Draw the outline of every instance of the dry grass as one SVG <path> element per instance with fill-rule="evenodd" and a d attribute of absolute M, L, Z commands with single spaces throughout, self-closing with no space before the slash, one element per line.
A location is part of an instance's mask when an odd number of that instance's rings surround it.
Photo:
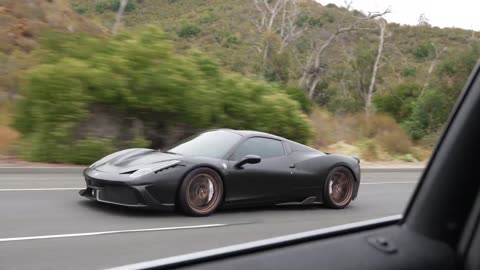
<path fill-rule="evenodd" d="M 344 141 L 340 141 L 338 142 L 330 145 L 325 149 L 328 152 L 353 156 L 357 156 L 357 157 L 361 156 L 361 151 L 360 147 L 346 143 Z"/>
<path fill-rule="evenodd" d="M 0 104 L 0 154 L 6 154 L 10 147 L 15 143 L 19 136 L 18 132 L 17 132 L 9 126 L 10 119 L 10 115 L 8 107 L 4 105 Z"/>
<path fill-rule="evenodd" d="M 331 144 L 335 143 L 342 140 L 336 138 L 336 129 L 337 125 L 336 120 L 332 114 L 327 111 L 323 110 L 319 108 L 315 108 L 310 116 L 310 117 L 313 128 L 315 134 L 313 144 L 318 147 L 324 147 Z"/>
<path fill-rule="evenodd" d="M 427 159 L 430 155 L 430 150 L 426 148 L 414 147 L 412 142 L 408 136 L 396 121 L 388 115 L 380 114 L 372 114 L 367 118 L 364 113 L 360 113 L 342 116 L 336 116 L 329 112 L 316 107 L 310 117 L 315 131 L 314 146 L 325 151 L 361 157 L 362 159 L 376 161 L 376 160 L 391 161 L 399 160 L 413 162 Z"/>
<path fill-rule="evenodd" d="M 18 133 L 14 130 L 8 127 L 4 126 L 0 126 L 0 153 L 5 154 L 9 149 L 9 147 L 13 145 L 18 138 Z"/>

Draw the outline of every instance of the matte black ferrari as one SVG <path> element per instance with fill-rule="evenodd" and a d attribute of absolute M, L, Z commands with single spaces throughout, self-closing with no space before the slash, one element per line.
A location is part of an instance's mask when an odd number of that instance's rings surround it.
<path fill-rule="evenodd" d="M 357 196 L 360 182 L 360 159 L 348 156 L 325 153 L 281 137 L 262 132 L 219 129 L 198 134 L 183 141 L 166 151 L 141 148 L 123 150 L 104 157 L 83 171 L 87 188 L 80 191 L 81 195 L 90 199 L 105 203 L 134 207 L 145 207 L 163 209 L 177 209 L 187 214 L 199 216 L 208 215 L 220 207 L 227 207 L 257 205 L 270 205 L 288 203 L 307 204 L 322 203 L 328 207 L 337 209 L 344 208 Z"/>

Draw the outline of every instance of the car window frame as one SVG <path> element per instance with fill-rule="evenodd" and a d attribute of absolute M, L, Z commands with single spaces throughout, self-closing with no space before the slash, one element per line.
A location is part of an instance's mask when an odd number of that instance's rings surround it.
<path fill-rule="evenodd" d="M 244 144 L 247 140 L 257 138 L 268 139 L 280 142 L 281 146 L 282 146 L 283 154 L 278 156 L 271 157 L 265 158 L 262 157 L 262 160 L 267 159 L 269 159 L 281 157 L 285 157 L 288 153 L 287 154 L 287 150 L 285 147 L 285 142 L 282 140 L 274 138 L 263 136 L 249 136 L 240 141 L 237 145 L 234 146 L 232 151 L 229 154 L 227 160 L 232 161 L 237 161 L 239 160 L 234 160 L 232 159 L 235 153 L 238 149 L 240 147 Z"/>

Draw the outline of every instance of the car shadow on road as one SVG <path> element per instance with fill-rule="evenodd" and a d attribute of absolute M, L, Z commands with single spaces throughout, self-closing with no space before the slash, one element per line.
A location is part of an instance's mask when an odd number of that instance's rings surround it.
<path fill-rule="evenodd" d="M 103 212 L 107 214 L 120 215 L 138 217 L 160 217 L 158 216 L 166 217 L 179 215 L 173 211 L 161 211 L 153 209 L 128 207 L 117 205 L 96 202 L 94 201 L 82 200 L 77 202 L 78 204 L 92 211 L 99 212 Z"/>
<path fill-rule="evenodd" d="M 178 212 L 174 211 L 168 211 L 143 208 L 134 208 L 117 205 L 108 204 L 85 200 L 80 200 L 78 204 L 92 211 L 113 215 L 130 216 L 138 218 L 145 217 L 145 218 L 154 217 L 180 217 L 185 216 Z M 211 216 L 227 216 L 231 214 L 237 215 L 240 214 L 253 214 L 257 212 L 294 212 L 317 211 L 338 211 L 336 210 L 330 209 L 320 204 L 313 205 L 286 205 L 254 206 L 248 206 L 220 209 Z"/>
<path fill-rule="evenodd" d="M 291 213 L 298 212 L 312 212 L 310 211 L 324 212 L 329 211 L 327 212 L 343 211 L 343 209 L 332 209 L 327 207 L 322 204 L 316 204 L 312 205 L 272 205 L 266 206 L 244 207 L 240 207 L 223 209 L 219 210 L 217 214 L 227 214 L 232 213 L 236 214 L 240 213 L 271 212 L 293 212 Z M 345 209 L 350 209 L 356 207 L 351 205 Z"/>

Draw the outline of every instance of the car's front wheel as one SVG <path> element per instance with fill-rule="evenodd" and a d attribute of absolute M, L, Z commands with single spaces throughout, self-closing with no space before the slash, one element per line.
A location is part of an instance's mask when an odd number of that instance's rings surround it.
<path fill-rule="evenodd" d="M 207 168 L 196 168 L 187 175 L 182 183 L 178 196 L 178 205 L 180 210 L 187 215 L 198 216 L 205 216 L 210 214 L 216 210 L 222 201 L 224 189 L 222 181 L 219 175 L 214 170 Z"/>
<path fill-rule="evenodd" d="M 349 205 L 352 199 L 354 184 L 354 178 L 351 172 L 348 168 L 342 166 L 338 166 L 333 169 L 329 174 L 325 183 L 323 195 L 324 195 L 324 202 L 327 207 L 336 209 L 340 209 L 344 208 Z"/>

